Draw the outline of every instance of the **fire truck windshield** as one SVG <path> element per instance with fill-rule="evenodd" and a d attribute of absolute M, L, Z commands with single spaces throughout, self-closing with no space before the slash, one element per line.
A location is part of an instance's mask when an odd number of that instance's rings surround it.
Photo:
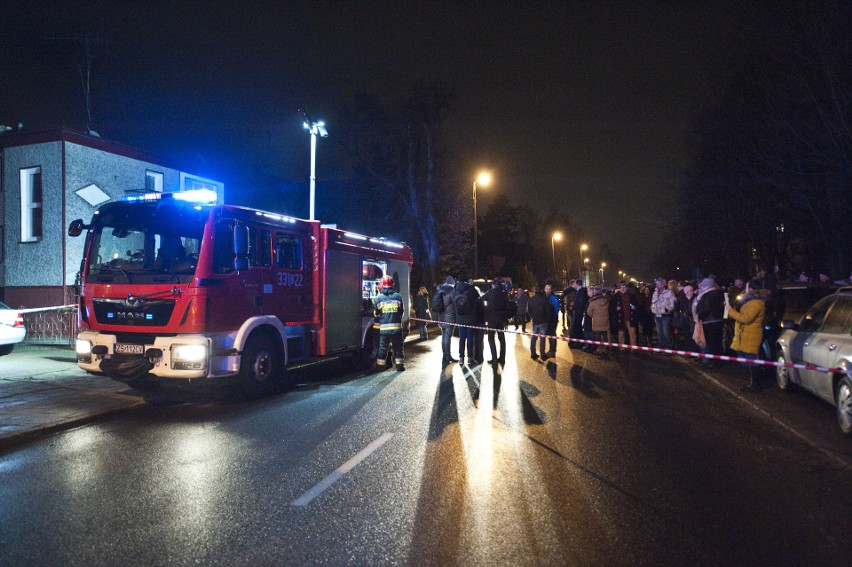
<path fill-rule="evenodd" d="M 191 280 L 198 260 L 206 215 L 179 215 L 172 217 L 167 210 L 160 209 L 156 214 L 135 214 L 135 209 L 125 209 L 122 214 L 101 214 L 96 223 L 87 279 L 98 282 L 123 283 L 183 283 Z M 144 207 L 139 212 L 154 213 Z"/>

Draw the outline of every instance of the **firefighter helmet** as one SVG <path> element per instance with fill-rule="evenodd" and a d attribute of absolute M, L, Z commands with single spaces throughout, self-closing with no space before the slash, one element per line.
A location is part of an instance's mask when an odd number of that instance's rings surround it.
<path fill-rule="evenodd" d="M 381 288 L 384 289 L 389 288 L 393 288 L 394 284 L 394 281 L 392 277 L 388 275 L 386 275 L 382 278 L 381 283 Z"/>

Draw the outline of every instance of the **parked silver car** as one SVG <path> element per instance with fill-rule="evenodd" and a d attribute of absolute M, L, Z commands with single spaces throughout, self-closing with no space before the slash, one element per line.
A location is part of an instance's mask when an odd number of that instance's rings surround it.
<path fill-rule="evenodd" d="M 18 310 L 13 309 L 0 302 L 0 356 L 6 355 L 12 352 L 14 345 L 24 340 L 26 332 L 22 315 Z"/>
<path fill-rule="evenodd" d="M 835 406 L 839 426 L 844 434 L 852 434 L 852 357 L 852 288 L 842 288 L 837 292 L 820 300 L 803 315 L 798 325 L 788 320 L 782 323 L 784 330 L 777 340 L 777 362 L 806 364 L 837 370 L 834 372 L 776 367 L 776 379 L 779 389 L 787 390 L 796 385 L 831 403 Z"/>

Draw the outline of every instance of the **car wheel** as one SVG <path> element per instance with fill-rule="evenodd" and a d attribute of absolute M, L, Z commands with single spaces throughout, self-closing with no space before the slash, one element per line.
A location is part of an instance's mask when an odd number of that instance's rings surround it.
<path fill-rule="evenodd" d="M 4 356 L 9 354 L 12 352 L 14 345 L 3 345 L 1 346 L 0 347 L 0 356 Z"/>
<path fill-rule="evenodd" d="M 777 385 L 780 390 L 789 392 L 794 388 L 794 384 L 791 379 L 790 375 L 791 369 L 782 365 L 787 363 L 782 355 L 779 355 L 777 359 L 778 366 L 776 366 L 776 381 Z"/>
<path fill-rule="evenodd" d="M 277 350 L 272 340 L 266 334 L 250 338 L 242 354 L 240 372 L 240 381 L 241 389 L 245 398 L 251 399 L 259 397 L 270 392 L 274 386 L 279 370 L 279 360 Z"/>
<path fill-rule="evenodd" d="M 852 380 L 847 376 L 843 376 L 839 381 L 836 387 L 835 394 L 835 401 L 838 423 L 842 432 L 846 435 L 852 434 Z"/>

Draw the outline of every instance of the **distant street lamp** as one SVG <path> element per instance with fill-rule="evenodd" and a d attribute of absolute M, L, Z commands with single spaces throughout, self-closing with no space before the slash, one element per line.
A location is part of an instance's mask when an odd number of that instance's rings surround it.
<path fill-rule="evenodd" d="M 600 274 L 601 274 L 600 283 L 603 284 L 605 283 L 604 274 L 604 270 L 606 266 L 606 263 L 604 262 L 601 263 Z"/>
<path fill-rule="evenodd" d="M 583 274 L 582 274 L 584 267 L 584 262 L 583 260 L 585 251 L 589 248 L 587 244 L 581 244 L 580 249 L 580 256 L 579 277 L 582 278 Z"/>
<path fill-rule="evenodd" d="M 474 235 L 474 263 L 473 278 L 476 279 L 478 272 L 478 237 L 477 214 L 477 184 L 487 187 L 491 183 L 492 179 L 491 172 L 481 171 L 473 183 L 473 195 Z"/>
<path fill-rule="evenodd" d="M 315 189 L 316 177 L 315 172 L 317 136 L 324 138 L 328 138 L 328 132 L 323 121 L 316 121 L 312 119 L 306 114 L 304 110 L 300 110 L 305 120 L 302 126 L 310 132 L 311 138 L 310 184 L 309 216 L 309 220 L 315 220 Z"/>
<path fill-rule="evenodd" d="M 552 250 L 553 266 L 554 276 L 556 276 L 556 270 L 555 247 L 555 241 L 559 241 L 563 238 L 561 232 L 557 231 L 552 234 L 551 240 Z"/>

